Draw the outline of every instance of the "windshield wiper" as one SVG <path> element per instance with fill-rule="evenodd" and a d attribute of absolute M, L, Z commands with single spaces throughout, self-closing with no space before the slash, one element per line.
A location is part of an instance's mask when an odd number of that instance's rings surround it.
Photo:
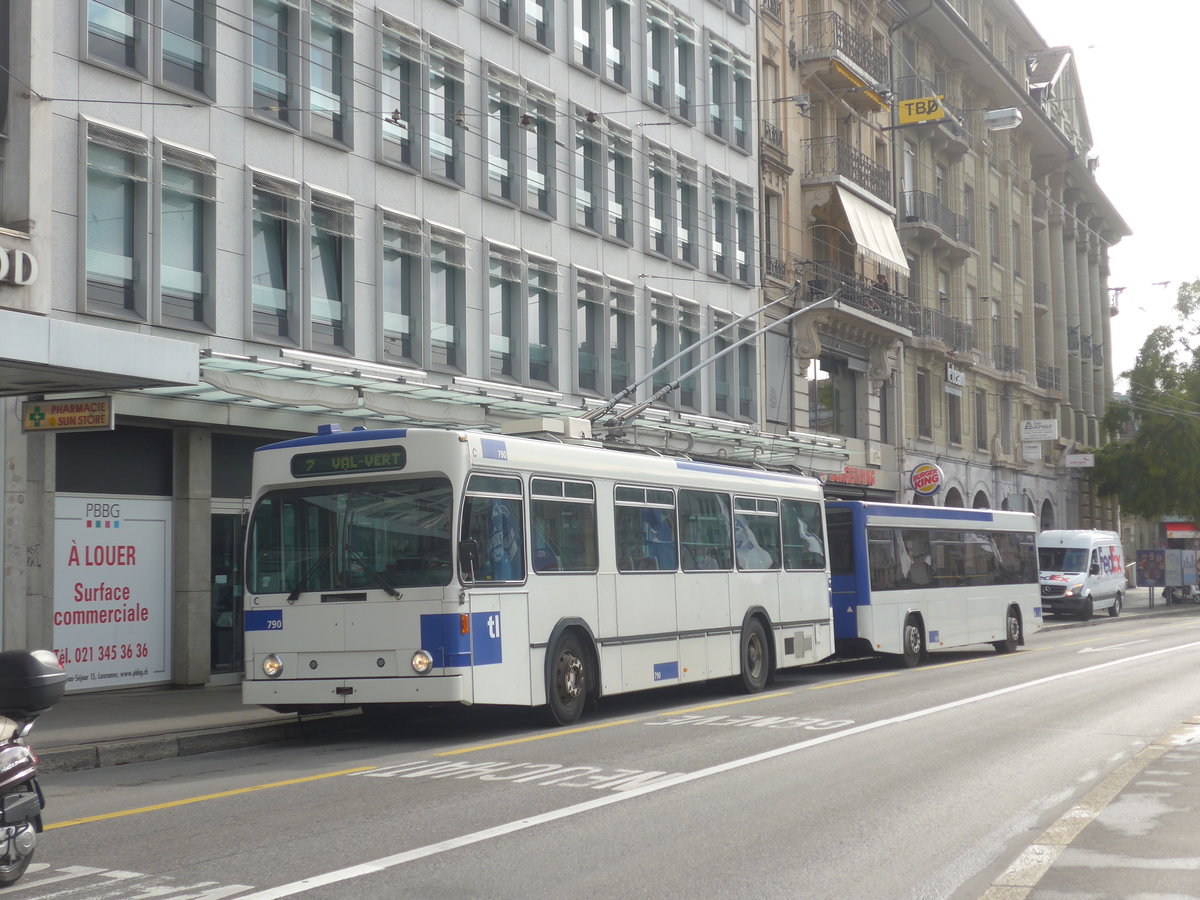
<path fill-rule="evenodd" d="M 360 564 L 365 572 L 381 587 L 396 599 L 402 599 L 402 594 L 385 576 L 370 565 L 362 554 L 350 547 L 347 547 L 352 560 Z"/>
<path fill-rule="evenodd" d="M 315 565 L 309 566 L 299 578 L 287 598 L 287 603 L 293 606 L 300 594 L 312 581 L 316 577 L 323 574 L 328 568 L 333 559 L 336 549 L 336 545 L 330 545 Z"/>

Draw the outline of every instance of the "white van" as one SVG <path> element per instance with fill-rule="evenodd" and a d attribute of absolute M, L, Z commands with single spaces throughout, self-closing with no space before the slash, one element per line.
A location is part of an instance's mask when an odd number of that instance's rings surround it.
<path fill-rule="evenodd" d="M 1096 610 L 1107 609 L 1110 616 L 1119 616 L 1125 591 L 1124 556 L 1120 537 L 1116 532 L 1091 530 L 1048 530 L 1037 537 L 1041 592 L 1044 614 L 1071 614 L 1083 621 L 1088 621 Z"/>

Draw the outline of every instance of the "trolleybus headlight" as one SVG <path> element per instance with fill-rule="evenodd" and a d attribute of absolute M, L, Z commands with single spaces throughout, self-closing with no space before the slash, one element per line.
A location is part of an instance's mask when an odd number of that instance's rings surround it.
<path fill-rule="evenodd" d="M 433 659 L 430 653 L 423 648 L 414 652 L 411 659 L 411 666 L 416 673 L 423 675 L 428 673 L 433 668 Z"/>
<path fill-rule="evenodd" d="M 264 674 L 269 678 L 277 678 L 283 673 L 283 662 L 276 654 L 270 654 L 263 660 L 261 668 Z"/>

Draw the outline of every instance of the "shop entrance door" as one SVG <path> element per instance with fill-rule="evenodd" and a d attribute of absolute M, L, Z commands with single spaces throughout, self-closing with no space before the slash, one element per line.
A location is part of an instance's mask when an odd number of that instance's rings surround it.
<path fill-rule="evenodd" d="M 211 535 L 211 670 L 214 682 L 237 681 L 243 670 L 243 621 L 241 577 L 241 549 L 244 526 L 240 507 L 236 512 L 220 510 L 214 501 Z"/>

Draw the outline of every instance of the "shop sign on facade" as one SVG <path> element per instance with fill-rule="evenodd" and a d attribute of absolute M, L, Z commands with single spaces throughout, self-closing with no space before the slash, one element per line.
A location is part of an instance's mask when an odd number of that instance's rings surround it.
<path fill-rule="evenodd" d="M 874 486 L 876 482 L 876 470 L 870 468 L 851 466 L 847 465 L 842 472 L 824 473 L 818 476 L 823 483 L 842 484 L 858 486 Z"/>
<path fill-rule="evenodd" d="M 94 396 L 51 401 L 43 400 L 25 401 L 22 405 L 22 431 L 27 432 L 105 430 L 111 430 L 116 426 L 112 396 Z"/>
<path fill-rule="evenodd" d="M 1021 440 L 1028 441 L 1056 440 L 1059 435 L 1057 419 L 1042 419 L 1038 420 L 1023 420 L 1021 426 Z"/>
<path fill-rule="evenodd" d="M 1095 463 L 1095 459 L 1094 454 L 1086 453 L 1082 454 L 1067 454 L 1065 458 L 1065 463 L 1066 467 L 1071 468 L 1094 467 Z"/>
<path fill-rule="evenodd" d="M 33 284 L 37 279 L 39 272 L 38 262 L 34 256 L 25 251 L 0 247 L 0 282 L 21 286 L 27 286 Z"/>
<path fill-rule="evenodd" d="M 55 508 L 54 600 L 53 629 L 54 650 L 68 673 L 67 690 L 103 689 L 170 680 L 171 616 L 171 526 L 172 502 L 168 499 L 132 498 L 111 495 L 89 496 L 57 496 Z"/>
<path fill-rule="evenodd" d="M 941 488 L 945 477 L 939 466 L 929 463 L 916 466 L 910 474 L 910 483 L 915 493 L 922 496 L 934 496 Z"/>

